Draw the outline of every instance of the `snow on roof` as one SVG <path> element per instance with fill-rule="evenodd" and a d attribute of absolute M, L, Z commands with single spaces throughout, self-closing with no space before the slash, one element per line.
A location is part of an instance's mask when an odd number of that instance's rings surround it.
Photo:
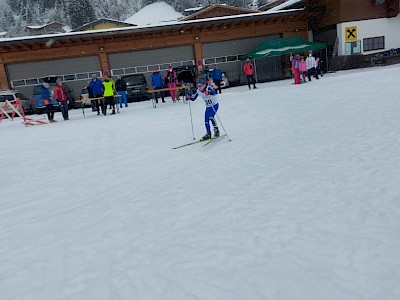
<path fill-rule="evenodd" d="M 272 8 L 268 10 L 269 12 L 281 10 L 285 8 L 295 4 L 304 1 L 302 0 L 288 0 L 283 3 Z M 273 2 L 275 2 L 274 0 Z"/>
<path fill-rule="evenodd" d="M 159 24 L 157 23 L 165 22 L 174 21 L 184 16 L 180 13 L 175 11 L 171 6 L 164 2 L 157 2 L 146 6 L 133 15 L 124 21 L 127 23 L 135 24 L 139 26 L 144 25 Z"/>
<path fill-rule="evenodd" d="M 111 34 L 113 33 L 127 31 L 137 31 L 139 32 L 148 29 L 158 29 L 164 27 L 170 27 L 189 24 L 198 24 L 210 22 L 214 21 L 236 19 L 248 18 L 260 16 L 275 15 L 291 13 L 304 11 L 304 7 L 299 9 L 293 9 L 277 11 L 269 11 L 261 12 L 249 13 L 219 17 L 206 18 L 186 21 L 173 21 L 149 25 L 143 25 L 132 27 L 115 28 L 94 30 L 74 32 L 59 33 L 51 34 L 37 35 L 27 36 L 8 38 L 0 38 L 0 42 L 9 42 L 30 40 L 39 39 L 51 39 L 61 37 L 72 37 L 87 36 L 92 34 L 107 33 Z"/>
<path fill-rule="evenodd" d="M 185 12 L 198 11 L 204 8 L 203 6 L 199 6 L 199 7 L 188 8 L 184 10 Z"/>

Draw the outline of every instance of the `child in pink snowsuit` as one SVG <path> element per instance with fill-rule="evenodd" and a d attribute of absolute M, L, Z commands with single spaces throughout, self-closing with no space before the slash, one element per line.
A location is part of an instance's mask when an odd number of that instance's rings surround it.
<path fill-rule="evenodd" d="M 166 81 L 168 85 L 168 88 L 176 88 L 177 86 L 177 76 L 176 71 L 173 70 L 172 66 L 169 66 L 166 76 Z M 176 98 L 176 90 L 170 90 L 170 94 L 173 102 L 175 102 Z"/>
<path fill-rule="evenodd" d="M 306 82 L 307 68 L 307 66 L 303 56 L 302 55 L 300 60 L 299 67 L 300 74 L 302 77 L 304 83 Z"/>

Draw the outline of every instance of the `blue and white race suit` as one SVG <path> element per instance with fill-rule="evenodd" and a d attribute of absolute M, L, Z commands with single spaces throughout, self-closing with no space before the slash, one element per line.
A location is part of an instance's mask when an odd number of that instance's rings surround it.
<path fill-rule="evenodd" d="M 210 127 L 210 120 L 212 124 L 215 128 L 217 126 L 216 122 L 214 118 L 217 111 L 218 111 L 219 105 L 217 99 L 217 93 L 211 86 L 207 86 L 202 92 L 199 88 L 196 92 L 191 98 L 192 101 L 196 100 L 198 96 L 202 96 L 201 97 L 204 101 L 206 106 L 205 115 L 205 127 L 207 132 L 211 132 Z"/>

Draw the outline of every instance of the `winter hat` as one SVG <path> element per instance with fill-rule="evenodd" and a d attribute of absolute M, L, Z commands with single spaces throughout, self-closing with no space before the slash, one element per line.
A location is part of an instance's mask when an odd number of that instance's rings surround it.
<path fill-rule="evenodd" d="M 103 74 L 103 75 L 108 77 L 110 75 L 108 71 L 104 71 Z"/>
<path fill-rule="evenodd" d="M 49 83 L 45 82 L 42 83 L 42 84 L 44 88 L 48 89 L 49 87 Z"/>
<path fill-rule="evenodd" d="M 63 81 L 59 78 L 57 78 L 56 83 L 58 84 L 62 82 Z"/>

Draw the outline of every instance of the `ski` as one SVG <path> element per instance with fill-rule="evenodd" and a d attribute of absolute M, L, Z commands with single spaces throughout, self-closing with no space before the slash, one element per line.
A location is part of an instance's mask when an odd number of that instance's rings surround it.
<path fill-rule="evenodd" d="M 175 147 L 171 148 L 173 149 L 176 149 L 188 146 L 202 142 L 207 141 L 205 140 L 198 140 L 196 141 L 182 145 Z"/>
<path fill-rule="evenodd" d="M 206 142 L 206 144 L 210 143 L 212 141 L 221 137 L 222 137 L 226 135 L 222 135 L 220 136 L 215 138 L 215 137 L 210 139 L 204 140 L 199 140 L 189 143 L 175 147 L 171 148 L 173 149 L 177 149 L 188 146 L 203 142 Z"/>
<path fill-rule="evenodd" d="M 203 147 L 218 139 L 223 137 L 227 135 L 225 134 L 223 135 L 221 135 L 217 137 L 215 137 L 211 139 L 207 140 L 207 142 L 201 146 Z"/>

